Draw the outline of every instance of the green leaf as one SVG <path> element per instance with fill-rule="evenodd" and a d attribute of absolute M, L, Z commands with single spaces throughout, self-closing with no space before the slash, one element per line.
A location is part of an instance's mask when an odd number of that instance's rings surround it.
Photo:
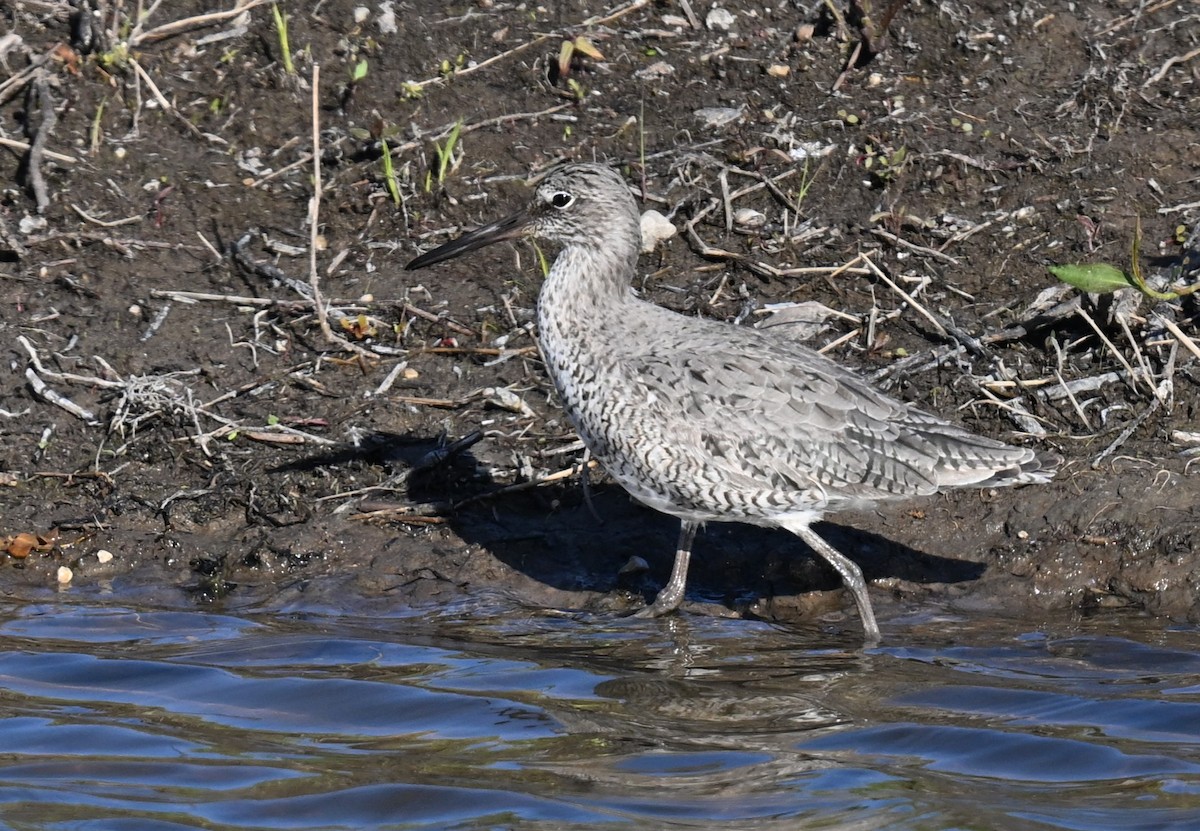
<path fill-rule="evenodd" d="M 1055 266 L 1049 266 L 1049 271 L 1060 280 L 1085 292 L 1098 293 L 1108 293 L 1133 286 L 1132 281 L 1120 269 L 1105 263 L 1092 263 Z"/>
<path fill-rule="evenodd" d="M 352 72 L 352 82 L 358 82 L 365 78 L 368 72 L 368 61 L 364 59 L 356 64 Z"/>

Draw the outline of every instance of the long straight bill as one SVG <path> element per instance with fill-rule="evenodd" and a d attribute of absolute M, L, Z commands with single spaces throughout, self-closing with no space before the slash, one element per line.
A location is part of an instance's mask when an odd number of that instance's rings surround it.
<path fill-rule="evenodd" d="M 458 238 L 415 258 L 405 266 L 406 270 L 414 270 L 438 263 L 484 247 L 497 242 L 521 236 L 530 220 L 530 215 L 523 211 L 468 232 Z"/>

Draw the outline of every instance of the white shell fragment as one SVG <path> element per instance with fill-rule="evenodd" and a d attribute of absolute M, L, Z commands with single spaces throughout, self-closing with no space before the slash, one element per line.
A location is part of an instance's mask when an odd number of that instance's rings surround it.
<path fill-rule="evenodd" d="M 734 223 L 740 230 L 753 230 L 763 227 L 767 221 L 766 215 L 759 211 L 749 208 L 739 208 L 734 213 Z"/>
<path fill-rule="evenodd" d="M 728 31 L 735 25 L 736 19 L 735 15 L 728 10 L 718 7 L 714 7 L 707 15 L 705 21 L 706 27 L 710 30 Z"/>
<path fill-rule="evenodd" d="M 800 141 L 788 151 L 789 157 L 795 161 L 799 161 L 827 156 L 833 152 L 834 148 L 833 144 L 825 144 L 815 141 Z"/>
<path fill-rule="evenodd" d="M 667 77 L 675 72 L 674 66 L 664 61 L 656 61 L 656 62 L 634 73 L 637 78 L 646 80 L 650 80 Z"/>
<path fill-rule="evenodd" d="M 507 388 L 490 388 L 483 389 L 483 396 L 486 401 L 494 406 L 529 417 L 537 415 L 518 394 Z"/>
<path fill-rule="evenodd" d="M 718 128 L 734 122 L 741 118 L 744 108 L 739 106 L 735 108 L 725 107 L 715 107 L 696 109 L 693 114 L 703 123 L 705 128 Z"/>
<path fill-rule="evenodd" d="M 677 227 L 662 214 L 655 210 L 648 210 L 642 214 L 640 222 L 642 240 L 641 253 L 651 253 L 656 249 L 659 243 L 675 236 L 677 232 Z"/>

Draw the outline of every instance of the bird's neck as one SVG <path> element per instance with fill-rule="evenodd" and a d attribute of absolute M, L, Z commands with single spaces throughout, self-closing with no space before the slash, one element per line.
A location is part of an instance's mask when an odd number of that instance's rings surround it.
<path fill-rule="evenodd" d="M 631 240 L 615 240 L 610 238 L 611 246 L 598 247 L 593 245 L 570 244 L 564 247 L 555 260 L 539 294 L 539 316 L 579 320 L 605 316 L 608 312 L 618 310 L 631 300 L 630 284 L 636 268 L 638 242 Z"/>

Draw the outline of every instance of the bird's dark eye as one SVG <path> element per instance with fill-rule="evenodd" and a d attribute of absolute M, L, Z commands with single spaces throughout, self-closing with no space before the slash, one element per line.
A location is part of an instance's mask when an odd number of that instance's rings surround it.
<path fill-rule="evenodd" d="M 550 204 L 554 207 L 560 209 L 564 209 L 574 202 L 574 198 L 571 194 L 564 192 L 555 192 L 550 199 Z"/>

